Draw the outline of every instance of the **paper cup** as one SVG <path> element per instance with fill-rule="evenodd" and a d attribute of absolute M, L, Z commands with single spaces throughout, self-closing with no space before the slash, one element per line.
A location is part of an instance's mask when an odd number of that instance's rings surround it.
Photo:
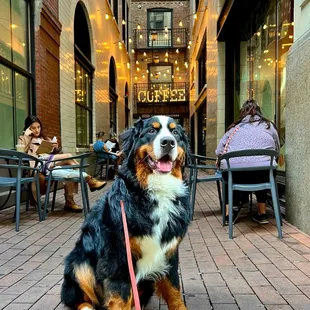
<path fill-rule="evenodd" d="M 21 144 L 17 144 L 16 146 L 16 150 L 19 152 L 24 152 L 25 148 L 25 145 Z"/>

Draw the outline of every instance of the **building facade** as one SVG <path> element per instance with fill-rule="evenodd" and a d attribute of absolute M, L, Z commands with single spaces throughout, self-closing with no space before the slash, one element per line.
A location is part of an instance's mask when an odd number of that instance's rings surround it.
<path fill-rule="evenodd" d="M 24 118 L 30 114 L 37 114 L 41 119 L 49 136 L 58 136 L 65 151 L 76 152 L 87 149 L 94 140 L 96 131 L 105 131 L 108 137 L 110 132 L 120 133 L 130 122 L 132 110 L 130 106 L 130 72 L 126 64 L 130 61 L 127 49 L 128 43 L 128 31 L 125 22 L 129 17 L 129 3 L 124 0 L 105 1 L 75 0 L 51 0 L 35 1 L 31 0 L 13 1 L 5 0 L 1 2 L 0 14 L 1 40 L 0 53 L 1 79 L 0 83 L 1 125 L 5 136 L 0 141 L 1 147 L 11 148 L 15 146 L 18 135 L 22 134 Z"/>
<path fill-rule="evenodd" d="M 1 133 L 0 147 L 14 149 L 19 135 L 23 134 L 24 120 L 30 114 L 36 115 L 43 121 L 45 133 L 50 137 L 56 136 L 64 152 L 76 153 L 90 151 L 92 143 L 96 141 L 95 132 L 104 131 L 107 139 L 111 133 L 119 134 L 132 123 L 131 90 L 128 47 L 129 31 L 127 22 L 130 12 L 130 3 L 125 0 L 102 1 L 96 0 L 2 0 L 0 4 L 0 126 Z M 2 196 L 6 199 L 6 191 Z M 0 193 L 0 207 L 2 197 Z"/>
<path fill-rule="evenodd" d="M 196 10 L 198 18 L 191 28 L 191 36 L 195 45 L 190 54 L 190 88 L 191 96 L 190 107 L 192 140 L 196 141 L 194 147 L 196 152 L 213 156 L 218 142 L 227 128 L 238 116 L 239 110 L 246 99 L 253 98 L 258 102 L 265 116 L 275 123 L 279 132 L 281 148 L 278 166 L 277 180 L 279 187 L 281 205 L 289 221 L 309 233 L 310 229 L 308 222 L 307 209 L 310 198 L 305 184 L 302 180 L 307 161 L 303 155 L 306 151 L 307 129 L 305 125 L 310 116 L 304 104 L 309 100 L 307 95 L 310 89 L 309 78 L 310 67 L 309 60 L 310 1 L 278 0 L 270 0 L 250 1 L 212 0 L 191 3 L 191 8 Z"/>
<path fill-rule="evenodd" d="M 188 130 L 189 102 L 188 77 L 189 31 L 189 1 L 162 1 L 158 2 L 148 1 L 131 1 L 131 24 L 132 44 L 131 53 L 132 59 L 131 63 L 133 92 L 133 118 L 136 119 L 140 117 L 145 118 L 155 115 L 168 115 L 174 118 Z"/>

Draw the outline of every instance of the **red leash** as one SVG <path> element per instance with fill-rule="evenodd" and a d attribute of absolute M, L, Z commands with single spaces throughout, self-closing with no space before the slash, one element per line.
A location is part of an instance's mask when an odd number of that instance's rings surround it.
<path fill-rule="evenodd" d="M 128 265 L 130 276 L 133 293 L 134 301 L 136 310 L 141 310 L 139 296 L 136 281 L 133 265 L 132 260 L 130 243 L 129 238 L 128 230 L 124 205 L 123 201 L 121 200 L 120 202 L 122 214 L 123 228 L 125 237 L 125 241 L 127 258 Z"/>

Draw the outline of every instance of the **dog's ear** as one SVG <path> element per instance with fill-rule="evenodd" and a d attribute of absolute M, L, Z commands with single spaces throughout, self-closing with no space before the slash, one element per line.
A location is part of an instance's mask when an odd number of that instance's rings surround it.
<path fill-rule="evenodd" d="M 140 119 L 135 122 L 133 127 L 127 130 L 120 135 L 120 139 L 122 142 L 122 149 L 124 153 L 127 158 L 130 157 L 130 156 L 134 149 L 136 139 L 138 138 L 142 130 L 143 126 L 143 119 L 140 118 Z"/>
<path fill-rule="evenodd" d="M 189 164 L 190 163 L 191 151 L 190 146 L 189 139 L 185 131 L 181 125 L 178 125 L 177 128 L 178 131 L 180 136 L 180 145 L 185 151 L 186 155 L 185 164 Z"/>

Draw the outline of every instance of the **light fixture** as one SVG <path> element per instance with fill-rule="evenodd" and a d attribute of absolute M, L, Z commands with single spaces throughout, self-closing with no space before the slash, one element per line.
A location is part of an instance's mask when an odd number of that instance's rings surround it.
<path fill-rule="evenodd" d="M 140 24 L 138 24 L 137 27 L 138 30 L 142 29 L 141 28 Z"/>
<path fill-rule="evenodd" d="M 178 64 L 178 62 L 179 61 L 175 60 L 175 64 Z"/>
<path fill-rule="evenodd" d="M 126 21 L 124 20 L 122 20 L 122 25 L 126 25 Z"/>
<path fill-rule="evenodd" d="M 176 49 L 176 53 L 179 53 L 179 49 Z"/>
<path fill-rule="evenodd" d="M 135 80 L 137 80 L 137 76 L 135 76 Z"/>
<path fill-rule="evenodd" d="M 174 75 L 172 75 L 171 78 L 174 79 Z"/>
<path fill-rule="evenodd" d="M 105 15 L 105 19 L 107 19 L 108 20 L 110 16 L 108 16 L 110 15 L 106 13 Z"/>
<path fill-rule="evenodd" d="M 143 79 L 145 78 L 145 75 L 142 75 Z"/>
<path fill-rule="evenodd" d="M 194 17 L 194 19 L 197 19 L 197 14 L 195 12 Z"/>
<path fill-rule="evenodd" d="M 166 26 L 164 28 L 166 33 L 167 31 L 168 33 L 168 27 Z"/>
<path fill-rule="evenodd" d="M 159 63 L 159 56 L 155 56 L 153 60 L 154 63 Z"/>
<path fill-rule="evenodd" d="M 127 62 L 127 68 L 130 69 L 130 64 L 131 63 Z"/>
<path fill-rule="evenodd" d="M 167 53 L 166 51 L 165 56 L 168 57 L 168 52 Z"/>
<path fill-rule="evenodd" d="M 177 67 L 176 70 L 179 71 L 179 67 Z"/>
<path fill-rule="evenodd" d="M 137 59 L 136 62 L 137 66 L 139 63 L 139 61 Z"/>
<path fill-rule="evenodd" d="M 168 62 L 168 58 L 165 58 L 165 62 Z"/>
<path fill-rule="evenodd" d="M 182 27 L 183 25 L 182 21 L 179 21 L 179 26 Z"/>
<path fill-rule="evenodd" d="M 131 49 L 131 53 L 134 54 L 135 52 L 135 50 L 133 49 Z"/>
<path fill-rule="evenodd" d="M 146 51 L 145 53 L 144 51 L 143 56 L 147 56 Z"/>
<path fill-rule="evenodd" d="M 143 35 L 141 33 L 139 36 L 139 39 L 143 39 Z"/>
<path fill-rule="evenodd" d="M 138 73 L 140 70 L 140 68 L 138 66 L 137 69 Z"/>
<path fill-rule="evenodd" d="M 179 35 L 177 38 L 177 42 L 180 42 L 181 41 Z"/>
<path fill-rule="evenodd" d="M 132 43 L 132 40 L 130 36 L 129 39 L 129 43 Z"/>
<path fill-rule="evenodd" d="M 151 40 L 153 41 L 157 40 L 158 35 L 156 31 L 152 31 L 151 34 Z"/>
<path fill-rule="evenodd" d="M 149 70 L 147 68 L 146 73 L 149 73 Z"/>

